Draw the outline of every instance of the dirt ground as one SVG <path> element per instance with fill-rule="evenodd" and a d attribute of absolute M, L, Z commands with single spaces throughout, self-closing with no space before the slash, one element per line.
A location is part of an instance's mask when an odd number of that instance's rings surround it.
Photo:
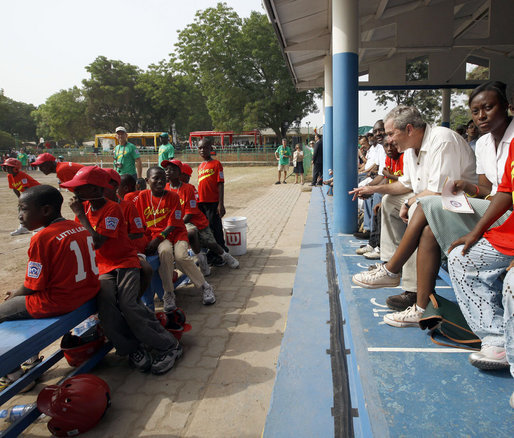
<path fill-rule="evenodd" d="M 0 276 L 0 299 L 3 299 L 7 291 L 16 289 L 23 283 L 27 261 L 27 252 L 31 235 L 10 236 L 10 232 L 16 229 L 19 224 L 17 217 L 17 199 L 12 190 L 8 188 L 7 173 L 0 172 L 0 199 L 2 200 L 0 212 Z M 225 206 L 227 211 L 226 216 L 236 215 L 237 210 L 246 207 L 251 200 L 261 196 L 276 180 L 276 167 L 247 166 L 249 167 L 225 167 Z M 41 171 L 32 171 L 31 176 L 43 184 L 49 184 L 57 187 L 57 179 L 55 174 L 45 176 Z M 68 206 L 68 201 L 72 195 L 69 191 L 62 190 L 65 201 L 61 212 L 65 218 L 73 219 L 73 215 Z M 191 183 L 197 185 L 195 171 Z M 294 176 L 290 176 L 287 181 L 294 184 Z"/>

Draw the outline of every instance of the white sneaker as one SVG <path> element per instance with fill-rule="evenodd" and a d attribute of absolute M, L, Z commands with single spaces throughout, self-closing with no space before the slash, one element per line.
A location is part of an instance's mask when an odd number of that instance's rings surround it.
<path fill-rule="evenodd" d="M 166 292 L 165 290 L 163 297 L 163 308 L 166 313 L 174 311 L 177 307 L 175 301 L 176 297 L 174 292 Z"/>
<path fill-rule="evenodd" d="M 401 280 L 401 274 L 389 274 L 385 268 L 385 264 L 382 264 L 375 269 L 370 271 L 364 271 L 354 275 L 351 280 L 356 284 L 364 288 L 371 289 L 383 288 L 388 287 L 395 287 L 399 285 Z"/>
<path fill-rule="evenodd" d="M 470 354 L 469 358 L 469 362 L 474 366 L 480 369 L 489 370 L 508 368 L 509 364 L 506 357 L 506 353 L 505 348 L 501 347 L 486 345 L 482 345 L 480 352 L 474 352 Z"/>
<path fill-rule="evenodd" d="M 424 312 L 419 310 L 416 305 L 412 305 L 403 311 L 386 314 L 383 318 L 383 321 L 387 324 L 396 327 L 400 327 L 419 326 L 419 322 Z"/>
<path fill-rule="evenodd" d="M 375 260 L 376 260 L 380 259 L 380 249 L 378 246 L 370 251 L 363 254 L 363 255 L 366 259 Z"/>
<path fill-rule="evenodd" d="M 362 246 L 356 250 L 356 254 L 362 255 L 373 250 L 373 248 L 371 245 L 367 244 Z"/>
<path fill-rule="evenodd" d="M 216 298 L 214 293 L 214 289 L 212 285 L 208 284 L 206 286 L 202 286 L 203 292 L 202 299 L 203 297 L 203 304 L 206 305 L 214 304 L 216 302 Z"/>
<path fill-rule="evenodd" d="M 222 259 L 228 264 L 230 268 L 235 269 L 239 267 L 239 261 L 233 257 L 230 253 L 226 252 L 223 252 L 225 253 L 221 255 Z"/>
<path fill-rule="evenodd" d="M 201 252 L 197 254 L 197 258 L 200 269 L 204 277 L 211 275 L 211 270 L 207 260 L 206 254 L 205 254 Z"/>
<path fill-rule="evenodd" d="M 29 234 L 30 232 L 29 230 L 21 225 L 20 224 L 19 228 L 9 234 L 12 236 L 22 235 L 25 234 Z"/>

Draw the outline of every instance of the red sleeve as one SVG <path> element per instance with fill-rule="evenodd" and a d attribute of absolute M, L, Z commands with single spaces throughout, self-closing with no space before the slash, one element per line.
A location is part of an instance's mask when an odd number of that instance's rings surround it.
<path fill-rule="evenodd" d="M 13 189 L 14 187 L 14 180 L 13 175 L 9 174 L 7 175 L 8 179 L 9 188 Z"/>
<path fill-rule="evenodd" d="M 501 182 L 498 187 L 497 192 L 506 192 L 510 193 L 514 191 L 513 185 L 514 181 L 514 139 L 510 142 L 509 153 L 505 165 L 504 173 Z"/>
<path fill-rule="evenodd" d="M 95 231 L 104 236 L 111 238 L 117 238 L 118 236 L 120 227 L 124 225 L 124 219 L 121 207 L 117 204 L 111 201 L 112 202 L 107 203 L 105 207 L 100 210 L 98 215 L 96 221 Z"/>
<path fill-rule="evenodd" d="M 138 211 L 136 207 L 133 202 L 127 201 L 123 201 L 124 215 L 126 220 L 128 224 L 128 233 L 135 234 L 144 233 L 145 229 L 142 220 Z"/>
<path fill-rule="evenodd" d="M 222 164 L 218 161 L 217 162 L 217 167 L 216 165 L 217 175 L 217 183 L 221 183 L 220 182 L 224 183 L 224 172 Z"/>
<path fill-rule="evenodd" d="M 41 235 L 37 234 L 32 237 L 28 252 L 28 262 L 24 285 L 26 287 L 32 290 L 41 291 L 45 289 L 49 279 L 48 277 L 50 269 L 50 260 L 47 260 L 45 250 L 46 245 L 42 242 L 39 242 Z"/>
<path fill-rule="evenodd" d="M 192 185 L 184 185 L 183 195 L 184 207 L 185 214 L 189 214 L 194 215 L 199 213 L 200 211 L 197 205 L 198 201 L 196 191 Z"/>

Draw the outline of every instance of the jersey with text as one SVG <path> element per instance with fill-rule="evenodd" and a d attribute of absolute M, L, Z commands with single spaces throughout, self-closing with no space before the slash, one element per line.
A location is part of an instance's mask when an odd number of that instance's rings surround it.
<path fill-rule="evenodd" d="M 87 200 L 84 204 L 86 215 L 94 230 L 101 235 L 108 238 L 100 248 L 96 250 L 97 263 L 100 275 L 107 273 L 119 268 L 141 268 L 136 249 L 132 245 L 129 239 L 124 217 L 121 207 L 115 202 L 110 200 L 106 200 L 106 204 L 101 208 L 97 210 L 93 210 L 90 203 Z"/>
<path fill-rule="evenodd" d="M 389 170 L 389 172 L 398 177 L 403 175 L 403 154 L 402 152 L 397 159 L 393 159 L 389 157 L 386 157 L 385 163 L 385 167 Z M 396 181 L 392 179 L 388 179 L 389 184 Z"/>
<path fill-rule="evenodd" d="M 182 182 L 178 188 L 174 188 L 168 183 L 166 188 L 177 193 L 179 195 L 183 213 L 183 217 L 189 214 L 191 215 L 190 223 L 194 224 L 199 231 L 209 226 L 209 222 L 204 214 L 198 207 L 198 203 L 199 197 L 195 187 L 191 184 Z"/>
<path fill-rule="evenodd" d="M 148 237 L 145 233 L 145 229 L 144 224 L 134 202 L 122 200 L 119 204 L 122 209 L 128 234 L 142 234 L 142 236 L 138 238 L 132 239 L 129 235 L 129 240 L 133 247 L 140 253 L 144 253 L 148 242 Z"/>
<path fill-rule="evenodd" d="M 62 220 L 51 224 L 41 230 L 32 237 L 28 253 L 28 263 L 24 286 L 37 292 L 25 297 L 26 308 L 30 315 L 35 318 L 49 317 L 59 315 L 73 311 L 92 298 L 98 293 L 100 286 L 98 278 L 99 271 L 96 264 L 92 238 L 85 228 L 81 225 L 69 220 Z"/>
<path fill-rule="evenodd" d="M 137 209 L 150 233 L 151 239 L 157 238 L 161 232 L 170 226 L 175 227 L 171 233 L 166 238 L 175 244 L 178 240 L 188 241 L 187 232 L 183 220 L 182 209 L 179 196 L 176 193 L 165 190 L 163 196 L 159 197 L 153 196 L 151 190 L 145 190 L 140 192 L 136 202 Z"/>
<path fill-rule="evenodd" d="M 17 175 L 8 174 L 8 178 L 9 188 L 14 189 L 21 193 L 27 189 L 34 186 L 40 185 L 41 184 L 23 171 L 19 171 Z"/>
<path fill-rule="evenodd" d="M 207 161 L 203 161 L 198 167 L 198 184 L 199 202 L 219 202 L 219 194 L 218 183 L 224 183 L 223 165 L 217 160 L 211 160 Z"/>

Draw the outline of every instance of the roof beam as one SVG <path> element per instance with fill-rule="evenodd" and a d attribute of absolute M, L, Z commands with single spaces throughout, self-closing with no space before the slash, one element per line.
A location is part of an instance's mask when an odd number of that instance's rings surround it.
<path fill-rule="evenodd" d="M 458 38 L 461 35 L 471 27 L 484 16 L 485 13 L 489 12 L 490 6 L 489 1 L 485 1 L 472 15 L 472 16 L 458 27 L 454 32 L 454 38 Z"/>
<path fill-rule="evenodd" d="M 326 33 L 326 34 L 313 38 L 311 33 L 311 39 L 295 43 L 296 42 L 291 41 L 284 50 L 287 54 L 288 52 L 303 51 L 319 51 L 328 52 L 330 47 L 330 34 Z"/>
<path fill-rule="evenodd" d="M 318 56 L 306 59 L 295 63 L 295 67 L 299 67 L 307 65 L 320 61 L 324 60 L 326 55 L 320 55 L 322 56 Z"/>
<path fill-rule="evenodd" d="M 375 14 L 375 19 L 380 19 L 382 16 L 389 2 L 389 0 L 380 0 L 380 1 Z"/>

